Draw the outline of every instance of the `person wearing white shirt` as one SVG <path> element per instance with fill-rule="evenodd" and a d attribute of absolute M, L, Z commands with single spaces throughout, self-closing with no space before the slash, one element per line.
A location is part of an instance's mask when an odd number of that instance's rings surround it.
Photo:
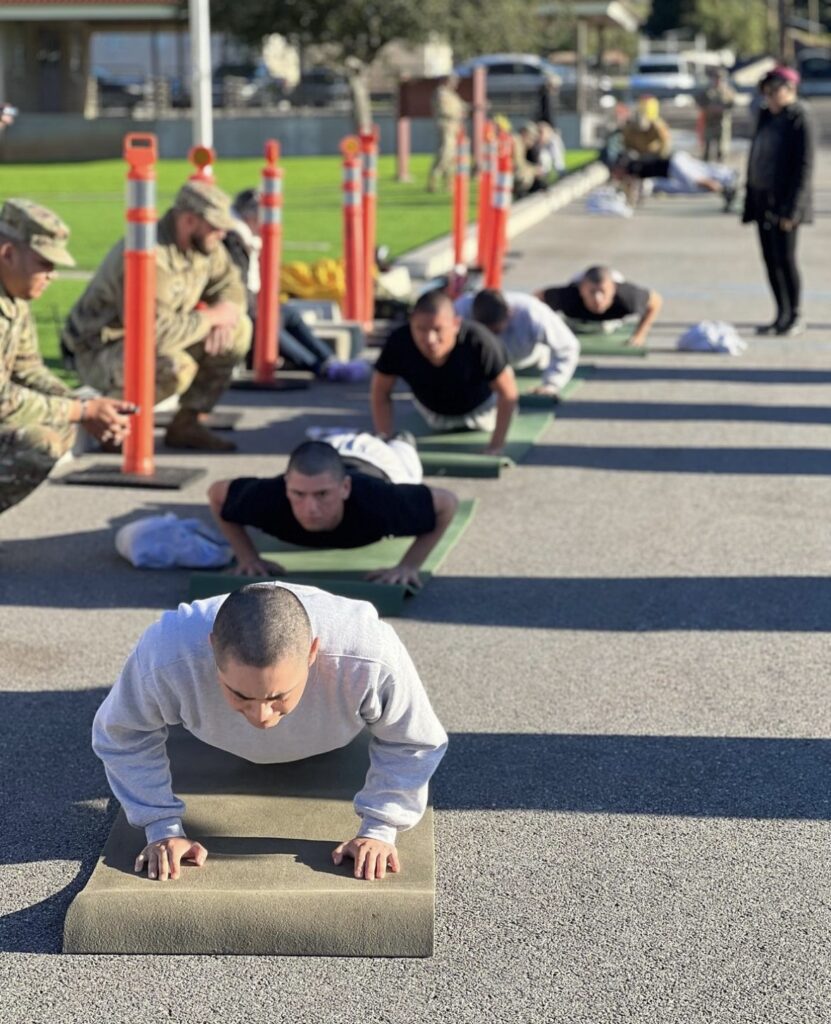
<path fill-rule="evenodd" d="M 510 364 L 514 369 L 537 368 L 542 372 L 542 383 L 534 389 L 534 393 L 558 396 L 574 375 L 580 355 L 579 341 L 569 327 L 543 302 L 531 295 L 516 291 L 501 292 L 495 289 L 483 289 L 475 295 L 465 295 L 456 300 L 455 307 L 457 315 L 480 323 L 500 338 L 506 350 Z"/>

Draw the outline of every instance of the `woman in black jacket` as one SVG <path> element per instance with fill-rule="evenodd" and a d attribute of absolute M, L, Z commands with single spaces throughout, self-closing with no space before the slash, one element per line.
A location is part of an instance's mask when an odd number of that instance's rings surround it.
<path fill-rule="evenodd" d="M 800 312 L 800 277 L 796 262 L 797 235 L 799 226 L 813 221 L 812 195 L 813 140 L 810 126 L 805 110 L 797 100 L 798 72 L 780 65 L 767 73 L 758 85 L 765 101 L 760 111 L 748 161 L 747 186 L 743 223 L 757 223 L 763 257 L 778 313 L 772 323 L 757 327 L 756 334 L 797 335 L 805 329 Z"/>

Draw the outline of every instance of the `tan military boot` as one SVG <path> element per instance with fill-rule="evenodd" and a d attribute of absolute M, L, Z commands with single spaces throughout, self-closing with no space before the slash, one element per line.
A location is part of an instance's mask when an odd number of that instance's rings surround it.
<path fill-rule="evenodd" d="M 237 447 L 233 442 L 222 439 L 199 422 L 198 414 L 195 410 L 179 409 L 167 429 L 165 436 L 165 445 L 170 448 L 179 449 L 191 449 L 220 452 L 228 452 L 235 451 Z"/>

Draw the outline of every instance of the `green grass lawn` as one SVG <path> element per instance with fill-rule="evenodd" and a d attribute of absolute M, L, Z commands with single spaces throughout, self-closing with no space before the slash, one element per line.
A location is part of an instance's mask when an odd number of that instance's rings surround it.
<path fill-rule="evenodd" d="M 70 248 L 81 270 L 93 271 L 114 242 L 123 234 L 125 163 L 116 160 L 61 165 L 25 164 L 0 166 L 0 197 L 25 196 L 49 206 L 66 220 L 72 232 Z M 341 160 L 336 157 L 297 157 L 284 159 L 284 261 L 316 259 L 341 256 Z M 411 159 L 412 184 L 395 182 L 395 157 L 383 155 L 379 162 L 378 244 L 387 244 L 395 256 L 452 230 L 450 194 L 427 194 L 425 187 L 431 156 L 418 154 Z M 53 367 L 58 361 L 57 327 L 83 288 L 84 281 L 58 278 L 34 307 L 44 355 Z M 258 184 L 263 161 L 258 157 L 217 162 L 216 181 L 230 194 Z M 182 160 L 159 161 L 157 206 L 160 213 L 166 209 L 182 181 L 193 171 L 191 165 Z M 591 161 L 596 153 L 582 150 L 567 153 L 569 171 Z M 477 193 L 475 182 L 471 190 L 471 218 L 475 217 Z"/>

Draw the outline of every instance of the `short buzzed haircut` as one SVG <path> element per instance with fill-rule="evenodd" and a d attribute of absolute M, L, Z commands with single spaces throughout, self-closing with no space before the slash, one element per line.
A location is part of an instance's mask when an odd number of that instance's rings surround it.
<path fill-rule="evenodd" d="M 471 309 L 473 319 L 490 328 L 502 323 L 510 316 L 510 308 L 502 292 L 496 289 L 483 289 L 478 292 L 473 301 Z"/>
<path fill-rule="evenodd" d="M 453 313 L 453 303 L 447 293 L 440 289 L 434 289 L 423 294 L 418 298 L 413 308 L 413 315 L 422 314 L 426 314 L 434 316 L 440 313 L 448 306 Z"/>
<path fill-rule="evenodd" d="M 302 444 L 291 453 L 287 469 L 287 473 L 292 471 L 304 476 L 315 476 L 326 473 L 330 474 L 337 481 L 343 480 L 346 474 L 346 470 L 340 455 L 332 445 L 321 441 L 307 441 Z"/>
<path fill-rule="evenodd" d="M 582 280 L 594 284 L 602 284 L 607 280 L 612 278 L 612 273 L 611 268 L 605 265 L 595 265 L 588 268 L 582 276 Z"/>
<path fill-rule="evenodd" d="M 259 210 L 259 192 L 254 188 L 248 188 L 238 193 L 233 200 L 232 208 L 238 215 L 242 216 L 257 217 Z"/>
<path fill-rule="evenodd" d="M 259 668 L 272 667 L 287 658 L 308 657 L 312 640 L 312 629 L 308 614 L 299 599 L 288 589 L 268 583 L 248 584 L 229 595 L 218 610 L 212 630 L 214 653 L 217 664 L 222 669 L 230 658 L 243 665 Z"/>

